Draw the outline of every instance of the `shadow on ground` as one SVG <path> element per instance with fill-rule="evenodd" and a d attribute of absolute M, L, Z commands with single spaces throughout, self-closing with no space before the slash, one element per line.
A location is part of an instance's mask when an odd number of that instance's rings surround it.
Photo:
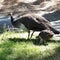
<path fill-rule="evenodd" d="M 31 42 L 35 45 L 48 45 L 48 43 L 56 43 L 56 42 L 60 43 L 60 39 L 59 41 L 52 40 L 48 40 L 43 44 L 44 43 L 41 44 L 39 39 L 31 39 L 19 38 L 9 38 L 10 41 L 17 42 Z"/>

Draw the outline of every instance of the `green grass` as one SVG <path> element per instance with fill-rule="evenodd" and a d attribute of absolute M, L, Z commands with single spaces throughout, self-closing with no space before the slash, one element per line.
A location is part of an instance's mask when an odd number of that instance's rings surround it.
<path fill-rule="evenodd" d="M 27 40 L 27 33 L 23 32 L 25 33 L 21 33 L 9 32 L 4 32 L 4 33 L 0 35 L 0 60 L 60 60 L 60 41 L 54 41 L 54 38 L 53 40 L 46 43 L 48 45 L 40 45 L 38 42 L 37 44 L 38 40 L 35 39 L 35 36 L 32 36 L 34 37 L 30 40 Z"/>

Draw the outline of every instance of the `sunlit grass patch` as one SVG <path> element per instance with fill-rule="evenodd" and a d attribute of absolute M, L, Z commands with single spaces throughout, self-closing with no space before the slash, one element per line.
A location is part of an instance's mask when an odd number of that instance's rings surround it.
<path fill-rule="evenodd" d="M 1 34 L 0 39 L 4 37 L 5 38 L 11 38 L 9 37 L 14 38 L 23 38 L 27 39 L 28 37 L 28 32 L 19 32 L 19 33 L 12 31 L 14 32 L 9 32 L 11 31 L 7 32 L 3 32 L 5 33 Z M 35 37 L 38 36 L 39 32 L 36 33 L 36 31 L 32 37 L 33 39 L 37 38 Z"/>
<path fill-rule="evenodd" d="M 36 39 L 34 38 L 30 40 L 25 39 L 28 38 L 23 36 L 24 35 L 28 36 L 27 35 L 27 33 L 26 32 L 22 33 L 8 32 L 6 32 L 0 35 L 0 59 L 3 60 L 58 60 L 56 59 L 60 60 L 60 42 L 55 41 L 49 42 L 47 42 L 47 45 L 42 45 L 38 44 L 38 45 L 33 42 L 35 41 L 31 41 Z M 35 37 L 35 36 L 34 35 L 34 37 Z M 38 41 L 38 40 L 37 39 L 37 41 Z"/>
<path fill-rule="evenodd" d="M 56 47 L 58 47 L 57 44 L 54 43 L 52 43 L 52 45 L 50 43 L 49 46 L 47 45 L 47 46 L 42 45 L 42 46 L 37 46 L 32 43 L 32 42 L 29 42 L 27 43 L 27 42 L 15 42 L 15 43 L 12 49 L 11 54 L 8 55 L 8 56 L 6 56 L 6 58 L 7 60 L 11 60 L 12 59 L 12 60 L 15 60 L 15 59 L 18 60 L 21 59 L 21 60 L 39 60 L 39 59 L 44 59 L 45 57 L 49 57 L 50 56 L 51 58 L 54 58 L 54 55 L 56 51 L 55 51 Z M 11 46 L 10 49 L 11 49 Z M 49 48 L 49 47 L 51 47 Z M 55 44 L 55 45 L 54 44 Z M 7 50 L 7 49 L 6 50 Z M 52 57 L 51 56 L 52 56 Z"/>

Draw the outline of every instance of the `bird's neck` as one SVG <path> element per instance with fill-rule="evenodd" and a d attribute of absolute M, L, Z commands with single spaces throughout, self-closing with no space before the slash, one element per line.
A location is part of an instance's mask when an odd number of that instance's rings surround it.
<path fill-rule="evenodd" d="M 10 16 L 12 24 L 14 21 L 14 20 L 13 16 Z"/>

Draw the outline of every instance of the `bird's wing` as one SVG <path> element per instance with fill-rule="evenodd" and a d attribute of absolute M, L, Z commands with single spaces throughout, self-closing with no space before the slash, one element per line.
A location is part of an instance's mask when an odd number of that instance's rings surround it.
<path fill-rule="evenodd" d="M 46 24 L 50 24 L 49 21 L 39 18 L 33 17 L 32 19 L 34 20 L 36 24 L 34 24 L 34 27 L 41 29 L 45 30 L 43 29 L 49 29 L 48 25 Z"/>

